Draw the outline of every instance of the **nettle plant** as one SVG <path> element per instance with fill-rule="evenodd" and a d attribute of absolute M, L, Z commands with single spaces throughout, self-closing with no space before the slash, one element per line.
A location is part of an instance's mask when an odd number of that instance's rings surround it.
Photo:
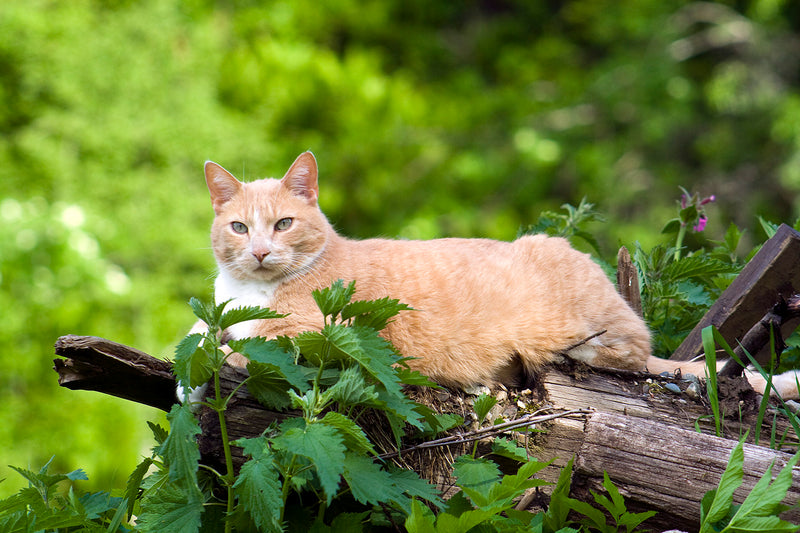
<path fill-rule="evenodd" d="M 221 346 L 222 331 L 235 323 L 256 319 L 271 319 L 283 316 L 263 308 L 239 308 L 224 312 L 227 302 L 216 306 L 190 301 L 195 314 L 209 326 L 207 333 L 189 335 L 177 348 L 174 371 L 177 379 L 195 388 L 211 381 L 211 394 L 203 403 L 218 414 L 225 457 L 225 473 L 201 465 L 196 437 L 201 431 L 188 395 L 169 412 L 170 432 L 154 427 L 158 444 L 154 456 L 141 464 L 141 472 L 155 464 L 156 472 L 141 480 L 143 491 L 138 523 L 143 531 L 193 531 L 203 523 L 224 523 L 225 530 L 281 531 L 284 523 L 289 519 L 294 525 L 355 524 L 372 520 L 373 508 L 380 511 L 380 520 L 403 520 L 415 498 L 436 507 L 442 505 L 436 489 L 413 472 L 376 461 L 377 450 L 357 421 L 368 410 L 382 414 L 398 443 L 407 425 L 420 432 L 436 432 L 448 424 L 462 422 L 451 417 L 437 417 L 430 409 L 407 398 L 402 389 L 404 385 L 433 385 L 428 379 L 404 365 L 404 359 L 378 333 L 393 316 L 411 308 L 390 298 L 373 301 L 351 301 L 356 284 L 345 285 L 340 281 L 329 288 L 312 293 L 325 318 L 323 330 L 274 339 L 252 338 L 230 341 L 229 348 L 249 358 L 249 376 L 240 384 L 269 409 L 295 408 L 299 415 L 271 425 L 258 437 L 229 442 L 224 413 L 235 391 L 223 397 L 219 385 L 219 374 L 228 356 Z M 240 446 L 248 458 L 236 476 L 230 446 Z"/>

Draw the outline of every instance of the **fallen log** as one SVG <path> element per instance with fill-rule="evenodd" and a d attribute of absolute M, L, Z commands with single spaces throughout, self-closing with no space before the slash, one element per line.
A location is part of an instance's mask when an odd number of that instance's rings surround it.
<path fill-rule="evenodd" d="M 590 490 L 601 493 L 604 470 L 626 498 L 626 505 L 631 512 L 655 510 L 659 513 L 645 523 L 650 527 L 697 530 L 699 518 L 699 503 L 706 491 L 716 487 L 733 449 L 741 435 L 748 434 L 748 441 L 754 443 L 758 418 L 758 397 L 742 378 L 720 380 L 720 387 L 725 390 L 727 416 L 723 423 L 724 438 L 714 436 L 714 428 L 705 397 L 687 393 L 694 380 L 671 379 L 635 373 L 591 369 L 576 371 L 561 367 L 542 373 L 540 393 L 554 407 L 565 409 L 593 408 L 596 412 L 582 420 L 559 418 L 551 423 L 532 452 L 539 460 L 554 460 L 554 466 L 540 473 L 539 477 L 555 483 L 560 470 L 572 456 L 576 458 L 571 496 L 586 501 L 592 501 Z M 746 480 L 736 495 L 736 501 L 741 502 L 752 484 L 766 471 L 772 457 L 782 466 L 797 449 L 798 440 L 787 419 L 774 412 L 761 423 L 759 445 L 747 445 L 745 455 Z M 521 505 L 536 510 L 546 489 L 528 493 Z M 800 478 L 795 475 L 787 504 L 797 503 L 800 498 Z M 766 448 L 773 433 L 773 423 L 775 434 L 785 436 L 781 451 Z M 798 520 L 800 515 L 796 509 L 784 518 Z"/>
<path fill-rule="evenodd" d="M 725 420 L 724 431 L 734 439 L 712 438 L 717 454 L 704 460 L 703 450 L 713 450 L 708 440 L 713 429 L 702 395 L 688 392 L 696 382 L 639 373 L 600 370 L 569 364 L 543 370 L 537 391 L 496 391 L 504 400 L 492 411 L 506 420 L 526 420 L 545 432 L 526 440 L 533 455 L 541 460 L 553 459 L 559 467 L 576 457 L 572 496 L 592 502 L 589 490 L 599 490 L 606 470 L 627 499 L 630 510 L 652 509 L 660 512 L 654 524 L 691 530 L 697 526 L 699 503 L 705 491 L 717 485 L 729 453 L 739 436 L 748 429 L 753 440 L 758 399 L 742 379 L 731 380 L 732 396 L 726 412 L 734 417 Z M 171 364 L 122 345 L 94 337 L 65 336 L 58 340 L 55 352 L 68 360 L 57 359 L 55 365 L 62 386 L 111 394 L 166 410 L 175 402 L 175 382 L 169 370 Z M 244 386 L 237 390 L 226 414 L 230 439 L 259 435 L 271 422 L 294 414 L 270 412 L 253 399 Z M 474 428 L 459 428 L 457 438 L 441 453 L 433 453 L 430 447 L 402 452 L 402 465 L 411 466 L 446 488 L 449 480 L 441 473 L 449 471 L 453 456 L 463 452 Z M 201 427 L 200 447 L 204 462 L 220 465 L 221 442 L 216 414 L 205 412 L 200 415 Z M 436 410 L 453 412 L 452 405 L 460 406 L 455 412 L 468 415 L 470 398 L 463 393 L 441 390 L 428 393 Z M 234 390 L 247 376 L 246 369 L 225 367 L 220 378 L 223 394 Z M 787 454 L 754 446 L 758 453 L 748 451 L 746 457 L 769 457 L 785 461 Z M 529 418 L 528 411 L 544 404 L 549 420 Z M 762 461 L 749 464 L 753 476 L 759 477 L 766 469 Z M 761 435 L 771 435 L 773 417 L 767 417 L 760 431 Z M 786 419 L 778 419 L 776 435 L 789 434 Z M 524 504 L 535 510 L 540 493 L 531 493 Z M 665 474 L 661 469 L 679 464 L 683 474 Z M 554 481 L 559 469 L 553 466 L 541 476 Z M 796 500 L 800 479 L 796 479 L 790 496 Z M 236 451 L 239 465 L 244 458 Z"/>
<path fill-rule="evenodd" d="M 603 471 L 607 473 L 626 500 L 628 511 L 657 510 L 658 514 L 646 522 L 649 527 L 696 529 L 700 510 L 700 501 L 705 493 L 716 488 L 725 469 L 736 441 L 669 426 L 655 421 L 639 419 L 633 423 L 630 417 L 598 412 L 591 416 L 585 426 L 583 441 L 576 457 L 571 496 L 590 502 L 590 491 L 602 492 Z M 758 480 L 774 464 L 772 472 L 775 476 L 791 459 L 792 455 L 757 446 L 744 444 L 744 481 L 734 494 L 734 503 L 741 504 Z M 793 483 L 783 503 L 794 507 L 800 500 L 800 472 L 792 471 Z M 783 514 L 783 518 L 797 522 L 800 517 L 800 510 L 795 508 Z"/>

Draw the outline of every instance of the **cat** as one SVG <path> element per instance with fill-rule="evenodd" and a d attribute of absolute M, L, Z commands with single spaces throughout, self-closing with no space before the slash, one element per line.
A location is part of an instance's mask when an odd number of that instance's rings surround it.
<path fill-rule="evenodd" d="M 318 168 L 314 156 L 308 151 L 297 158 L 281 180 L 266 179 L 244 184 L 215 162 L 205 162 L 205 176 L 215 214 L 211 233 L 212 247 L 219 270 L 215 282 L 215 301 L 233 300 L 229 306 L 262 306 L 289 315 L 285 318 L 246 322 L 231 327 L 224 337 L 237 339 L 252 336 L 274 337 L 321 329 L 324 321 L 313 299 L 312 290 L 326 287 L 336 280 L 356 281 L 355 299 L 395 298 L 415 309 L 403 312 L 381 332 L 408 360 L 409 366 L 444 386 L 462 388 L 477 386 L 522 385 L 544 366 L 564 356 L 595 366 L 657 373 L 678 370 L 704 376 L 704 363 L 666 360 L 651 356 L 650 331 L 641 317 L 622 298 L 601 268 L 588 255 L 573 249 L 565 239 L 540 235 L 523 236 L 511 242 L 482 239 L 445 238 L 425 241 L 380 239 L 352 240 L 338 235 L 318 206 Z M 781 387 L 788 396 L 798 395 L 792 378 Z M 240 354 L 231 354 L 229 362 L 243 367 L 247 362 Z M 750 375 L 751 383 L 764 390 L 763 378 Z"/>

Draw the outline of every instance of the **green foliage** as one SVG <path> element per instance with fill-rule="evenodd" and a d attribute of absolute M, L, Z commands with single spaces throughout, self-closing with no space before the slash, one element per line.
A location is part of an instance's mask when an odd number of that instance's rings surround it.
<path fill-rule="evenodd" d="M 194 386 L 210 379 L 213 387 L 210 397 L 201 402 L 218 414 L 222 433 L 226 472 L 199 475 L 199 452 L 195 437 L 200 431 L 189 396 L 169 413 L 170 431 L 165 435 L 155 426 L 159 443 L 147 465 L 158 465 L 157 471 L 142 479 L 141 473 L 131 477 L 131 484 L 139 480 L 143 490 L 138 513 L 143 531 L 181 532 L 197 530 L 200 526 L 232 530 L 237 523 L 252 522 L 261 531 L 282 531 L 288 502 L 295 493 L 307 500 L 307 516 L 317 516 L 317 527 L 345 520 L 343 513 L 353 501 L 366 507 L 381 506 L 400 516 L 411 509 L 413 498 L 420 498 L 439 506 L 439 499 L 432 487 L 411 472 L 388 469 L 375 461 L 376 449 L 356 420 L 367 408 L 388 418 L 398 440 L 405 424 L 428 432 L 437 418 L 402 394 L 403 376 L 414 382 L 424 381 L 406 367 L 402 373 L 394 366 L 404 361 L 370 324 L 386 325 L 387 320 L 408 307 L 388 298 L 372 302 L 351 302 L 356 287 L 339 281 L 329 288 L 314 292 L 314 297 L 324 315 L 326 324 L 321 332 L 307 332 L 294 337 L 269 340 L 254 338 L 231 341 L 229 347 L 249 358 L 249 377 L 242 383 L 270 408 L 295 408 L 303 415 L 285 420 L 267 429 L 263 436 L 229 443 L 224 412 L 231 397 L 221 397 L 217 375 L 228 356 L 220 347 L 222 327 L 253 319 L 274 319 L 283 317 L 266 309 L 244 308 L 225 311 L 226 303 L 214 306 L 192 299 L 192 309 L 208 326 L 206 333 L 189 335 L 176 350 L 175 377 Z M 236 477 L 232 464 L 231 445 L 240 446 L 248 458 Z M 225 507 L 228 519 L 208 511 L 209 505 Z M 219 486 L 226 498 L 219 502 L 212 487 Z M 334 505 L 334 501 L 351 503 Z"/>
<path fill-rule="evenodd" d="M 589 507 L 586 503 L 574 500 L 570 502 L 574 510 L 587 516 L 582 523 L 603 533 L 612 533 L 623 529 L 629 533 L 636 531 L 638 526 L 643 522 L 657 513 L 650 511 L 639 513 L 629 513 L 626 508 L 624 499 L 609 478 L 608 474 L 604 472 L 604 479 L 603 486 L 609 494 L 610 498 L 592 491 L 594 501 L 609 514 L 614 522 L 613 526 L 608 524 L 606 517 L 599 509 Z"/>
<path fill-rule="evenodd" d="M 718 437 L 722 437 L 722 420 L 724 415 L 720 411 L 717 381 L 717 373 L 708 370 L 717 368 L 716 360 L 716 346 L 719 341 L 727 353 L 734 354 L 726 342 L 721 336 L 714 326 L 708 326 L 702 330 L 701 335 L 704 350 L 706 365 L 706 385 L 707 393 L 713 416 L 715 423 L 715 432 Z"/>
<path fill-rule="evenodd" d="M 772 383 L 772 379 L 777 367 L 777 357 L 774 336 L 770 340 L 771 367 L 765 370 L 760 363 L 749 353 L 745 350 L 746 361 L 742 361 L 714 325 L 702 329 L 702 340 L 707 368 L 716 368 L 717 347 L 721 348 L 728 358 L 733 359 L 742 366 L 749 365 L 765 379 L 767 394 L 763 395 L 760 403 L 756 424 L 754 430 L 754 440 L 756 444 L 760 443 L 762 422 L 769 406 L 770 392 L 774 390 L 777 400 L 781 406 L 780 412 L 788 420 L 796 436 L 800 436 L 800 419 L 795 412 L 789 409 L 779 392 Z M 731 414 L 720 411 L 717 382 L 717 377 L 715 373 L 710 373 L 707 377 L 706 386 L 717 436 L 722 436 L 722 425 L 724 418 Z M 770 444 L 773 448 L 779 449 L 780 443 L 776 443 L 773 435 Z M 775 429 L 773 424 L 773 433 Z"/>
<path fill-rule="evenodd" d="M 48 474 L 50 461 L 37 472 L 13 467 L 29 484 L 27 488 L 10 497 L 0 501 L 0 530 L 11 533 L 48 530 L 70 532 L 107 532 L 128 531 L 120 525 L 125 509 L 124 501 L 105 492 L 89 493 L 81 493 L 71 488 L 66 496 L 57 491 L 57 485 L 66 481 L 71 482 L 88 479 L 82 470 L 76 470 L 67 474 Z"/>
<path fill-rule="evenodd" d="M 665 226 L 663 234 L 675 236 L 674 246 L 659 244 L 646 253 L 640 244 L 636 242 L 632 255 L 632 259 L 638 270 L 644 318 L 653 332 L 653 350 L 656 355 L 667 357 L 676 349 L 745 264 L 736 253 L 742 233 L 734 226 L 729 227 L 723 240 L 710 249 L 704 247 L 690 248 L 683 245 L 688 227 L 697 232 L 704 231 L 705 221 L 700 228 L 698 221 L 704 216 L 704 206 L 709 200 L 700 200 L 696 194 L 691 196 L 685 190 L 678 204 L 678 216 Z"/>
<path fill-rule="evenodd" d="M 797 532 L 798 525 L 781 520 L 778 515 L 789 507 L 781 504 L 792 484 L 792 471 L 800 457 L 800 453 L 794 455 L 774 478 L 772 474 L 774 462 L 755 485 L 741 505 L 733 505 L 733 492 L 741 485 L 744 475 L 743 467 L 744 461 L 743 443 L 741 442 L 732 450 L 729 462 L 717 488 L 705 494 L 701 504 L 701 533 L 746 531 Z"/>
<path fill-rule="evenodd" d="M 536 224 L 529 226 L 524 233 L 529 234 L 544 234 L 571 239 L 577 237 L 589 244 L 595 253 L 600 254 L 601 250 L 597 240 L 584 226 L 592 222 L 605 220 L 603 216 L 594 209 L 594 204 L 588 203 L 584 197 L 577 207 L 567 203 L 560 207 L 566 211 L 566 215 L 550 211 L 545 211 L 540 214 Z"/>

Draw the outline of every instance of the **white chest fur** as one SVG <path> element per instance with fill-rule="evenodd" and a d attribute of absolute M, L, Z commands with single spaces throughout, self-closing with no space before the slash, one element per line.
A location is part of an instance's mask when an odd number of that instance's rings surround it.
<path fill-rule="evenodd" d="M 227 300 L 232 300 L 225 308 L 230 309 L 247 306 L 266 307 L 272 305 L 275 291 L 279 283 L 250 280 L 241 280 L 234 278 L 223 269 L 218 275 L 215 281 L 215 300 L 218 305 Z M 228 329 L 228 333 L 235 339 L 250 337 L 254 321 L 247 321 L 235 325 Z"/>

